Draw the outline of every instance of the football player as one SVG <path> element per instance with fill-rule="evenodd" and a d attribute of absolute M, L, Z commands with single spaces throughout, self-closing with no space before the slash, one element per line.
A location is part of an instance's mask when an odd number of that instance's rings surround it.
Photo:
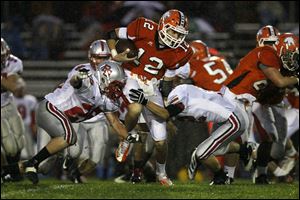
<path fill-rule="evenodd" d="M 151 112 L 165 120 L 175 116 L 190 117 L 197 121 L 211 121 L 222 124 L 205 140 L 193 151 L 190 163 L 188 170 L 189 178 L 193 179 L 195 175 L 198 164 L 200 162 L 205 165 L 208 165 L 212 162 L 215 162 L 215 159 L 210 157 L 212 155 L 222 155 L 236 149 L 231 149 L 229 143 L 242 134 L 248 127 L 249 123 L 247 115 L 243 107 L 243 105 L 238 103 L 235 95 L 226 87 L 222 87 L 220 91 L 216 92 L 212 91 L 208 91 L 192 85 L 183 84 L 176 87 L 172 91 L 168 96 L 166 108 L 158 105 L 147 99 L 141 90 L 130 89 L 130 96 L 131 100 L 141 104 L 148 108 Z M 217 165 L 210 165 L 210 166 L 216 166 L 216 169 L 212 169 L 214 172 L 214 177 L 211 184 L 225 184 L 227 177 L 224 171 Z"/>
<path fill-rule="evenodd" d="M 20 83 L 20 87 L 14 94 L 14 99 L 16 103 L 18 111 L 22 117 L 24 123 L 25 129 L 25 148 L 21 151 L 21 156 L 23 159 L 27 159 L 33 156 L 36 152 L 35 150 L 36 146 L 36 131 L 35 114 L 35 110 L 37 106 L 37 100 L 35 96 L 28 94 L 26 94 L 26 83 L 22 78 L 18 81 L 22 82 Z"/>
<path fill-rule="evenodd" d="M 293 52 L 292 55 L 297 55 L 297 51 L 294 45 L 287 44 L 288 41 L 293 40 L 293 44 L 298 42 L 291 38 L 286 41 L 283 37 L 276 41 L 272 36 L 274 45 L 266 45 L 257 47 L 248 53 L 245 57 L 241 59 L 237 67 L 231 76 L 223 83 L 228 86 L 232 92 L 236 94 L 240 100 L 244 102 L 249 114 L 249 118 L 252 118 L 251 115 L 252 104 L 257 98 L 259 102 L 264 95 L 268 93 L 261 92 L 263 87 L 264 89 L 268 82 L 279 88 L 275 91 L 277 94 L 271 93 L 269 97 L 264 97 L 264 100 L 273 100 L 273 98 L 282 94 L 280 88 L 284 88 L 288 86 L 292 86 L 299 83 L 299 79 L 295 76 L 284 76 L 281 74 L 281 70 L 293 71 L 291 64 L 295 62 L 296 57 L 290 56 L 289 49 Z M 267 31 L 258 31 L 258 44 L 264 40 L 259 37 L 260 33 L 265 32 L 278 37 L 278 31 L 272 27 Z M 270 147 L 270 143 L 263 143 L 258 147 L 258 152 L 267 152 Z M 265 169 L 261 169 L 259 173 L 261 176 L 257 182 L 266 183 Z M 269 159 L 262 159 L 263 164 L 267 165 Z M 265 42 L 270 42 L 271 39 L 266 39 Z M 243 142 L 247 141 L 247 138 L 243 138 Z"/>
<path fill-rule="evenodd" d="M 203 88 L 207 90 L 216 91 L 220 90 L 224 82 L 233 72 L 229 64 L 225 59 L 218 56 L 211 56 L 208 46 L 204 42 L 200 40 L 197 40 L 190 42 L 191 47 L 193 48 L 194 52 L 193 56 L 189 62 L 190 64 L 180 68 L 174 71 L 166 70 L 165 76 L 171 79 L 170 77 L 177 76 L 184 79 L 190 78 L 193 84 L 199 87 Z M 232 167 L 225 165 L 224 169 L 228 174 L 228 178 L 227 182 L 229 181 L 233 181 Z M 216 165 L 214 166 L 210 166 L 211 169 L 216 169 L 219 171 L 221 167 L 217 160 L 213 162 L 210 162 L 210 165 Z M 212 122 L 208 123 L 209 132 L 212 133 Z M 166 96 L 169 94 L 163 94 Z M 210 158 L 211 161 L 214 159 Z"/>
<path fill-rule="evenodd" d="M 123 69 L 115 62 L 106 61 L 93 67 L 88 64 L 84 64 L 74 67 L 72 71 L 68 74 L 68 78 L 61 88 L 58 88 L 53 92 L 46 95 L 44 100 L 39 103 L 37 110 L 36 117 L 37 125 L 46 131 L 51 137 L 49 143 L 37 153 L 34 157 L 27 161 L 17 163 L 13 165 L 4 166 L 4 174 L 12 174 L 25 173 L 25 176 L 34 184 L 38 183 L 37 169 L 40 163 L 51 156 L 64 149 L 76 143 L 77 136 L 71 123 L 78 123 L 91 118 L 103 112 L 111 125 L 117 132 L 120 137 L 130 141 L 128 133 L 125 127 L 117 117 L 115 112 L 119 109 L 120 103 L 120 98 L 124 98 L 122 91 L 126 81 L 126 77 Z"/>
<path fill-rule="evenodd" d="M 21 87 L 20 76 L 23 70 L 23 64 L 21 60 L 17 57 L 11 54 L 9 46 L 3 38 L 1 38 L 1 146 L 5 153 L 5 157 L 8 164 L 14 163 L 20 161 L 20 153 L 24 146 L 24 138 L 25 130 L 24 126 L 23 121 L 18 111 L 13 98 L 13 93 L 17 91 Z M 21 179 L 21 177 L 17 175 L 11 175 L 13 176 L 8 178 L 17 181 Z"/>
<path fill-rule="evenodd" d="M 143 89 L 147 97 L 159 105 L 163 106 L 163 100 L 160 92 L 158 88 L 159 82 L 163 76 L 166 69 L 175 69 L 188 63 L 193 53 L 192 49 L 184 40 L 188 33 L 188 19 L 180 10 L 168 10 L 161 18 L 158 24 L 148 19 L 142 17 L 138 18 L 132 22 L 126 27 L 117 28 L 109 33 L 108 40 L 108 44 L 111 50 L 112 58 L 117 61 L 123 62 L 122 67 L 125 69 L 128 79 L 124 89 L 124 94 L 128 97 L 130 89 Z M 142 112 L 150 131 L 151 135 L 155 143 L 155 147 L 157 152 L 156 157 L 156 171 L 158 181 L 163 185 L 170 186 L 172 183 L 165 170 L 167 151 L 167 145 L 166 141 L 167 137 L 166 126 L 166 122 L 154 115 L 142 106 L 131 101 L 128 107 L 128 111 L 125 118 L 125 124 L 129 131 L 135 127 Z M 131 39 L 139 50 L 138 57 L 129 59 L 127 56 L 129 49 L 123 52 L 116 53 L 115 45 L 118 39 Z M 121 161 L 124 160 L 123 155 L 117 152 L 117 159 Z M 124 148 L 129 148 L 129 145 L 124 145 Z"/>

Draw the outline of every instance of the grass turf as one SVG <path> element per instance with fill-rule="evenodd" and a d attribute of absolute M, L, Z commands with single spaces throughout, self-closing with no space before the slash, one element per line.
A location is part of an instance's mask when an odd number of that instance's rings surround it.
<path fill-rule="evenodd" d="M 101 199 L 105 198 L 132 199 L 187 199 L 195 198 L 200 199 L 299 199 L 299 181 L 289 184 L 280 183 L 269 185 L 253 185 L 250 180 L 237 179 L 233 185 L 225 185 L 209 186 L 208 182 L 197 183 L 195 182 L 188 182 L 186 183 L 175 181 L 175 186 L 168 188 L 161 186 L 157 183 L 137 184 L 125 183 L 119 184 L 112 181 L 106 181 L 91 179 L 87 183 L 81 184 L 73 184 L 68 181 L 61 181 L 53 179 L 41 179 L 39 185 L 33 185 L 28 181 L 24 181 L 16 183 L 6 183 L 1 186 L 1 199 L 74 199 Z"/>

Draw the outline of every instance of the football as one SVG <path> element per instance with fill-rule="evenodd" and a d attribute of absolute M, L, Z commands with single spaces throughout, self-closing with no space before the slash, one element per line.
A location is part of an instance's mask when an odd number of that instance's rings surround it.
<path fill-rule="evenodd" d="M 138 50 L 133 41 L 131 40 L 129 40 L 121 39 L 117 41 L 116 46 L 116 50 L 119 54 L 120 53 L 124 52 L 127 48 L 130 49 L 130 52 L 127 54 L 128 58 L 132 58 L 137 56 L 138 54 Z"/>
<path fill-rule="evenodd" d="M 286 92 L 286 88 L 280 88 L 276 86 L 269 80 L 268 81 L 267 86 L 259 91 L 258 94 L 257 101 L 263 105 L 274 105 L 279 103 L 284 99 Z"/>

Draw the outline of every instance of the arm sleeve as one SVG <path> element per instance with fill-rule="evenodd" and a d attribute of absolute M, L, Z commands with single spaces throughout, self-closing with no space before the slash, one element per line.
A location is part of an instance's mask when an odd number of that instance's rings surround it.
<path fill-rule="evenodd" d="M 258 58 L 260 63 L 265 66 L 270 67 L 277 68 L 275 69 L 280 69 L 281 64 L 279 59 L 278 56 L 277 57 L 275 50 L 274 52 L 268 49 L 263 49 L 259 54 Z"/>

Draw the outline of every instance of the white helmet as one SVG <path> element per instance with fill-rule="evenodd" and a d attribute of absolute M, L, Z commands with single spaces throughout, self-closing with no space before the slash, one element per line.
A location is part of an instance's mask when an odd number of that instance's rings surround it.
<path fill-rule="evenodd" d="M 124 95 L 122 91 L 126 83 L 126 77 L 125 73 L 123 69 L 117 62 L 111 61 L 108 60 L 103 62 L 96 67 L 96 78 L 98 79 L 98 83 L 101 91 L 102 92 L 113 101 L 117 101 L 120 97 L 125 98 L 126 98 Z"/>
<path fill-rule="evenodd" d="M 92 66 L 93 66 L 95 69 L 97 64 L 95 58 L 99 58 L 108 59 L 111 55 L 111 53 L 106 41 L 107 40 L 97 40 L 93 42 L 92 42 L 89 48 L 88 55 L 88 57 Z"/>
<path fill-rule="evenodd" d="M 10 53 L 10 49 L 8 45 L 4 39 L 2 37 L 1 40 L 1 71 L 5 66 L 5 64 L 10 55 L 11 51 Z"/>

